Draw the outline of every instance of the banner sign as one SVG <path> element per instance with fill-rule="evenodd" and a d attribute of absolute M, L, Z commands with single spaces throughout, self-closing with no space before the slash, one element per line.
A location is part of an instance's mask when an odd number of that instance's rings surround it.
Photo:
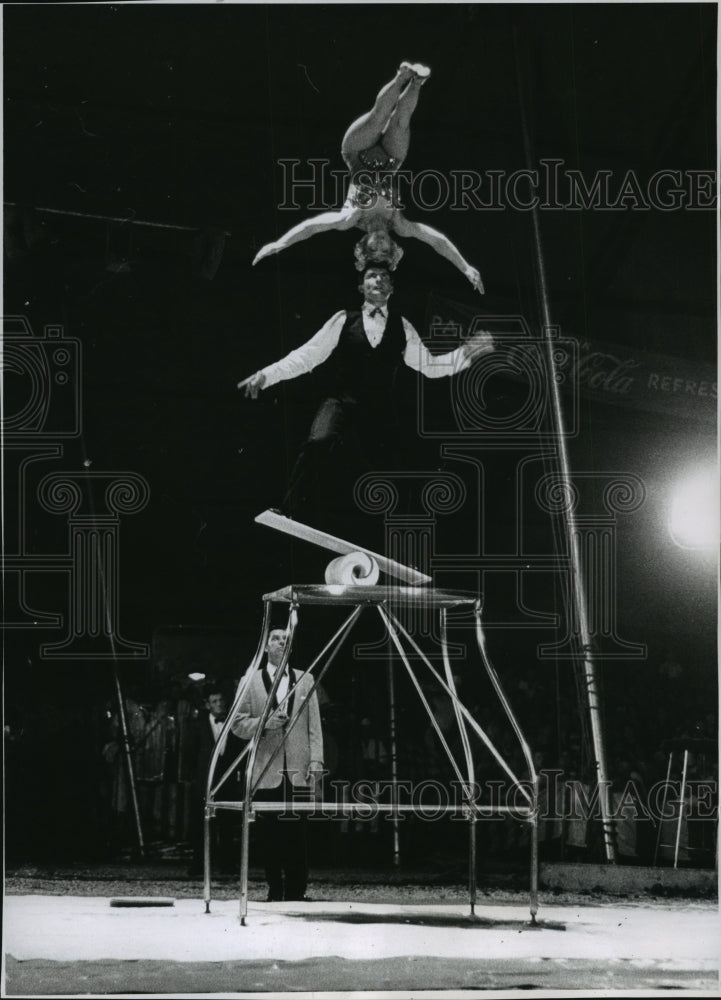
<path fill-rule="evenodd" d="M 704 363 L 640 350 L 630 346 L 573 337 L 564 333 L 559 343 L 573 342 L 574 350 L 563 349 L 554 352 L 555 367 L 562 391 L 633 409 L 652 411 L 705 422 L 716 422 L 717 376 L 714 367 Z M 517 351 L 522 352 L 526 343 L 536 351 L 541 342 L 532 332 L 522 316 L 480 314 L 477 310 L 453 300 L 430 294 L 426 327 L 429 347 L 447 350 L 475 331 L 488 330 L 503 345 L 513 342 Z M 508 377 L 514 379 L 513 371 L 505 371 Z"/>

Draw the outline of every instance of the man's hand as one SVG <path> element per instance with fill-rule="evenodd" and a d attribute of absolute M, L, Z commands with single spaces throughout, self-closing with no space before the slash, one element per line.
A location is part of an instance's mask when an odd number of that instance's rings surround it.
<path fill-rule="evenodd" d="M 322 801 L 322 782 L 325 771 L 322 763 L 315 761 L 311 761 L 306 777 L 306 781 L 309 786 L 316 801 Z"/>
<path fill-rule="evenodd" d="M 494 351 L 494 345 L 492 335 L 486 331 L 480 331 L 464 341 L 462 346 L 466 357 L 473 361 L 479 356 Z"/>
<path fill-rule="evenodd" d="M 285 711 L 280 710 L 277 711 L 267 720 L 265 728 L 267 730 L 275 730 L 282 729 L 288 722 L 289 717 Z"/>
<path fill-rule="evenodd" d="M 244 390 L 246 398 L 256 399 L 259 393 L 263 388 L 266 381 L 266 376 L 259 372 L 238 383 L 237 388 Z"/>
<path fill-rule="evenodd" d="M 479 271 L 475 268 L 469 265 L 464 272 L 465 275 L 470 282 L 473 288 L 481 294 L 484 294 L 484 286 Z"/>
<path fill-rule="evenodd" d="M 280 248 L 277 242 L 272 242 L 265 245 L 256 255 L 252 263 L 252 267 L 263 259 L 268 256 L 278 252 Z"/>

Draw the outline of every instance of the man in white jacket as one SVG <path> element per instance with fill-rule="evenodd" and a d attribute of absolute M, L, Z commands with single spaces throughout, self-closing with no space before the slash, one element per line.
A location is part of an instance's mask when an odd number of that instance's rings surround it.
<path fill-rule="evenodd" d="M 274 710 L 268 719 L 258 745 L 252 776 L 253 799 L 288 803 L 310 797 L 323 770 L 323 742 L 318 700 L 315 692 L 309 695 L 314 682 L 310 675 L 303 677 L 287 665 L 275 693 Z M 307 816 L 303 814 L 292 818 L 264 812 L 258 830 L 262 837 L 262 848 L 269 891 L 268 900 L 302 900 L 305 896 L 308 876 L 307 853 Z M 232 732 L 241 739 L 250 740 L 255 734 L 277 671 L 282 663 L 288 636 L 284 629 L 273 629 L 268 636 L 266 664 L 254 674 L 232 724 Z"/>

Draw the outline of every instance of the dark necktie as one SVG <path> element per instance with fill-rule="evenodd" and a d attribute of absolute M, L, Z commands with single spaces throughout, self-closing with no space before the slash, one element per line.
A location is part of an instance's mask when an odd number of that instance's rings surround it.
<path fill-rule="evenodd" d="M 266 692 L 269 693 L 273 683 L 273 677 L 272 679 L 269 672 L 264 666 L 263 671 L 263 679 Z M 273 697 L 273 710 L 275 710 L 279 707 L 278 694 L 278 687 Z M 282 677 L 278 683 L 279 687 L 282 682 Z M 285 671 L 285 673 L 289 673 L 287 666 Z"/>
<path fill-rule="evenodd" d="M 378 314 L 383 318 L 385 318 L 385 314 L 381 307 L 374 307 L 370 313 L 370 317 L 373 318 Z"/>

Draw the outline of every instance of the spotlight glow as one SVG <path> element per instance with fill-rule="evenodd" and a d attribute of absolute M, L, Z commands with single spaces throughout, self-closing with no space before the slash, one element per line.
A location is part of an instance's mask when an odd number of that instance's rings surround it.
<path fill-rule="evenodd" d="M 677 485 L 671 500 L 669 520 L 669 529 L 673 539 L 680 547 L 691 549 L 709 549 L 719 546 L 719 485 L 717 472 L 715 468 L 692 474 Z"/>

